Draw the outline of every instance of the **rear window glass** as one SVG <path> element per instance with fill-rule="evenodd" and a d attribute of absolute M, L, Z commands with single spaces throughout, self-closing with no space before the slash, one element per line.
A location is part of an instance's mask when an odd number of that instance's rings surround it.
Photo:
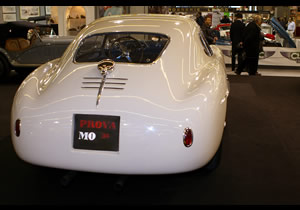
<path fill-rule="evenodd" d="M 170 40 L 166 35 L 154 33 L 130 32 L 122 33 L 106 33 L 93 35 L 84 39 L 79 46 L 75 56 L 75 62 L 98 62 L 104 59 L 111 59 L 116 62 L 135 63 L 140 63 L 144 64 L 151 63 L 158 59 L 166 47 Z"/>

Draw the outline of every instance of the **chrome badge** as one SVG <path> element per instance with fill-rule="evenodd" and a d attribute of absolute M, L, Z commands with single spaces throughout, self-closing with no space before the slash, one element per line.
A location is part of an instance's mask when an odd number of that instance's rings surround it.
<path fill-rule="evenodd" d="M 109 59 L 105 59 L 101 61 L 100 61 L 98 65 L 98 68 L 102 76 L 102 81 L 101 81 L 97 96 L 96 106 L 98 106 L 100 100 L 101 94 L 103 90 L 106 79 L 107 74 L 111 73 L 114 69 L 115 63 L 113 60 Z"/>

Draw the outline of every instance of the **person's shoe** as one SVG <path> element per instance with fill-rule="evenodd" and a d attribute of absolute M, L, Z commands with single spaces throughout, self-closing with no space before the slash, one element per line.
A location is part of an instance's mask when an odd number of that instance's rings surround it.
<path fill-rule="evenodd" d="M 257 72 L 254 74 L 257 76 L 261 76 L 261 73 Z"/>
<path fill-rule="evenodd" d="M 237 75 L 240 75 L 242 73 L 236 70 L 233 72 Z"/>

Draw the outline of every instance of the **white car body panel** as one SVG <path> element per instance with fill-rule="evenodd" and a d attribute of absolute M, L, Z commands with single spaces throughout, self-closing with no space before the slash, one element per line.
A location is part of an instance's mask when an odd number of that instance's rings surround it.
<path fill-rule="evenodd" d="M 160 174 L 179 173 L 193 170 L 203 167 L 215 154 L 221 142 L 226 114 L 227 98 L 229 90 L 225 69 L 223 54 L 216 46 L 211 46 L 214 53 L 211 57 L 206 55 L 199 38 L 199 27 L 194 20 L 180 16 L 164 15 L 124 15 L 106 17 L 95 21 L 80 32 L 61 58 L 42 65 L 28 76 L 19 87 L 14 99 L 11 116 L 11 134 L 14 147 L 16 152 L 21 159 L 30 163 L 38 165 L 65 169 L 104 173 L 127 174 Z M 99 106 L 96 106 L 97 89 L 81 89 L 84 77 L 91 76 L 100 77 L 97 63 L 79 63 L 73 62 L 73 57 L 82 39 L 92 34 L 119 31 L 156 32 L 170 36 L 170 42 L 161 56 L 153 64 L 138 64 L 116 63 L 114 71 L 107 77 L 114 78 L 128 78 L 123 90 L 104 90 L 101 96 Z M 73 129 L 74 114 L 84 114 L 120 116 L 119 152 L 73 149 Z M 183 143 L 183 132 L 185 128 L 192 128 L 194 139 L 192 146 L 186 148 Z M 16 119 L 21 119 L 21 135 L 17 137 L 14 130 Z"/>

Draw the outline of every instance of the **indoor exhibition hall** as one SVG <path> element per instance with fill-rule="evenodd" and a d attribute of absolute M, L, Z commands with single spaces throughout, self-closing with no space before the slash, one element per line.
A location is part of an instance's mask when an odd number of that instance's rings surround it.
<path fill-rule="evenodd" d="M 137 205 L 173 206 L 178 205 L 196 206 L 249 205 L 300 205 L 300 199 L 300 29 L 300 6 L 0 6 L 0 96 L 2 100 L 0 107 L 0 206 L 104 205 L 108 206 Z"/>

